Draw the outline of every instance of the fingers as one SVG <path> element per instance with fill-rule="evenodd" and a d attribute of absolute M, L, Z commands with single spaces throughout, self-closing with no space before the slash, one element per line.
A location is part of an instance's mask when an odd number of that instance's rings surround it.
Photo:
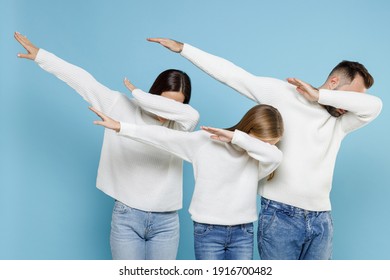
<path fill-rule="evenodd" d="M 27 48 L 30 43 L 31 45 L 31 42 L 26 38 L 28 37 L 24 36 L 18 32 L 15 32 L 14 34 L 14 38 L 27 50 L 28 50 Z"/>
<path fill-rule="evenodd" d="M 221 129 L 213 128 L 214 127 L 201 126 L 201 129 L 209 133 L 214 134 L 218 133 L 220 130 Z"/>
<path fill-rule="evenodd" d="M 172 40 L 163 38 L 148 38 L 146 39 L 150 42 L 152 42 L 160 44 L 165 47 L 170 49 L 170 42 L 172 42 Z"/>
<path fill-rule="evenodd" d="M 124 80 L 124 85 L 127 86 L 125 87 L 131 91 L 132 91 L 136 88 L 135 87 L 126 77 Z"/>
<path fill-rule="evenodd" d="M 164 39 L 160 38 L 147 38 L 147 41 L 151 42 L 160 43 L 162 43 L 160 42 Z"/>
<path fill-rule="evenodd" d="M 102 113 L 94 108 L 95 107 L 89 106 L 91 107 L 87 107 L 92 111 L 103 120 L 105 119 L 103 118 L 107 117 Z"/>
<path fill-rule="evenodd" d="M 298 80 L 300 79 L 294 78 L 288 78 L 287 81 L 291 84 L 296 86 L 300 86 L 303 85 L 302 81 Z"/>
<path fill-rule="evenodd" d="M 104 122 L 102 121 L 94 121 L 93 123 L 96 125 L 104 126 Z"/>
<path fill-rule="evenodd" d="M 14 34 L 14 38 L 20 43 L 22 44 L 24 43 L 23 39 L 24 35 L 23 37 L 19 32 L 15 32 Z"/>
<path fill-rule="evenodd" d="M 32 55 L 31 54 L 27 54 L 19 53 L 16 55 L 20 58 L 32 59 Z"/>

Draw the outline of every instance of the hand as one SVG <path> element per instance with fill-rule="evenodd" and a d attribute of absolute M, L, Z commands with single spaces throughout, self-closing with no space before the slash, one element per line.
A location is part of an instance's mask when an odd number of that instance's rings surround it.
<path fill-rule="evenodd" d="M 124 80 L 124 84 L 128 90 L 129 89 L 132 93 L 132 91 L 136 89 L 136 88 L 126 77 Z"/>
<path fill-rule="evenodd" d="M 298 79 L 294 78 L 288 78 L 287 81 L 291 84 L 295 86 L 296 86 L 296 90 L 308 100 L 313 102 L 317 102 L 319 99 L 319 90 L 308 84 Z"/>
<path fill-rule="evenodd" d="M 20 58 L 24 58 L 28 59 L 35 60 L 37 54 L 39 50 L 40 49 L 36 47 L 28 40 L 26 36 L 24 36 L 18 32 L 15 32 L 14 34 L 14 38 L 26 49 L 27 53 L 27 54 L 18 53 L 18 57 Z"/>
<path fill-rule="evenodd" d="M 222 142 L 230 143 L 232 141 L 234 134 L 234 132 L 228 130 L 210 127 L 201 126 L 201 129 L 213 135 L 210 136 L 211 139 L 218 140 Z"/>
<path fill-rule="evenodd" d="M 169 39 L 165 38 L 148 38 L 146 39 L 150 42 L 160 43 L 159 44 L 174 52 L 179 53 L 182 51 L 183 47 L 183 43 Z"/>
<path fill-rule="evenodd" d="M 103 120 L 101 121 L 94 121 L 94 124 L 103 126 L 103 127 L 114 130 L 117 132 L 119 132 L 121 127 L 119 122 L 115 120 L 110 118 L 92 107 L 90 107 L 88 108 Z"/>

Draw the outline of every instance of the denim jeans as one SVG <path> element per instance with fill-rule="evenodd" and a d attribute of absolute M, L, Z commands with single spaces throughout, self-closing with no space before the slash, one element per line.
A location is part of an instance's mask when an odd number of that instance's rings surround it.
<path fill-rule="evenodd" d="M 249 260 L 253 259 L 253 223 L 232 226 L 212 225 L 194 222 L 194 238 L 195 258 L 198 260 Z"/>
<path fill-rule="evenodd" d="M 309 211 L 289 205 L 262 198 L 258 224 L 258 248 L 261 259 L 270 260 L 324 260 L 331 259 L 332 252 L 333 225 L 330 211 Z"/>
<path fill-rule="evenodd" d="M 112 256 L 114 260 L 126 259 L 141 260 L 149 259 L 156 260 L 161 260 L 165 259 L 170 260 L 176 259 L 179 241 L 179 220 L 177 211 L 169 212 L 147 212 L 129 207 L 116 200 L 114 207 L 112 216 L 110 241 Z"/>

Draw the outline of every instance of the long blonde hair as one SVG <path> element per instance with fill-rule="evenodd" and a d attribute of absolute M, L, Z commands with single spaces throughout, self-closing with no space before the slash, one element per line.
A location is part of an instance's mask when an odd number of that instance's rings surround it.
<path fill-rule="evenodd" d="M 268 140 L 277 139 L 281 138 L 283 134 L 284 130 L 283 120 L 281 115 L 279 111 L 275 108 L 269 105 L 264 104 L 260 104 L 253 107 L 249 110 L 237 124 L 229 128 L 226 128 L 226 130 L 234 131 L 236 129 L 249 134 L 249 133 L 258 138 L 264 141 Z M 274 171 L 269 175 L 268 180 L 271 180 L 274 176 Z"/>

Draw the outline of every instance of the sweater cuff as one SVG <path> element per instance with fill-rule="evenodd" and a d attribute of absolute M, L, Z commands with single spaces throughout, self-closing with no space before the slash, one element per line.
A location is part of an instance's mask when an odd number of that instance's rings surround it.
<path fill-rule="evenodd" d="M 334 91 L 332 94 L 332 90 L 320 89 L 319 92 L 319 98 L 318 103 L 322 104 L 323 105 L 330 105 L 332 98 L 333 96 L 334 98 Z"/>
<path fill-rule="evenodd" d="M 183 43 L 183 47 L 181 53 L 180 51 L 180 55 L 186 58 L 188 58 L 189 54 L 194 47 L 193 47 L 190 45 L 186 43 Z"/>
<path fill-rule="evenodd" d="M 241 143 L 245 136 L 244 137 L 244 133 L 246 136 L 247 134 L 241 131 L 236 129 L 234 132 L 233 137 L 231 141 L 232 145 L 233 144 L 239 145 Z"/>
<path fill-rule="evenodd" d="M 120 122 L 120 131 L 116 134 L 120 136 L 125 136 L 130 135 L 130 136 L 134 134 L 136 130 L 136 125 L 130 123 Z"/>
<path fill-rule="evenodd" d="M 38 52 L 34 61 L 38 64 L 44 63 L 46 57 L 49 52 L 48 52 L 45 50 L 41 48 L 38 51 Z"/>

